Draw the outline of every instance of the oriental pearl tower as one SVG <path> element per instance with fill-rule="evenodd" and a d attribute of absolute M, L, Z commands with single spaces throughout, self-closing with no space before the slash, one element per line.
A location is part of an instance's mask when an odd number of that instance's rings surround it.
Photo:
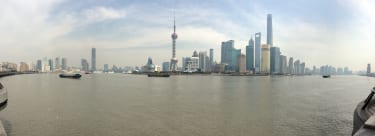
<path fill-rule="evenodd" d="M 176 40 L 178 37 L 177 33 L 176 32 L 175 17 L 174 18 L 174 31 L 171 36 L 172 40 L 172 56 L 170 66 L 170 71 L 177 71 L 177 67 L 178 59 L 176 57 Z"/>

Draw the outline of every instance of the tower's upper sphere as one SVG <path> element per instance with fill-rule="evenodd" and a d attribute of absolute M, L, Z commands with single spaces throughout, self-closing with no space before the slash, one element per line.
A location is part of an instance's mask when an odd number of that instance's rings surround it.
<path fill-rule="evenodd" d="M 173 39 L 177 39 L 178 37 L 178 36 L 174 31 L 174 34 L 173 32 L 171 36 L 172 38 Z"/>

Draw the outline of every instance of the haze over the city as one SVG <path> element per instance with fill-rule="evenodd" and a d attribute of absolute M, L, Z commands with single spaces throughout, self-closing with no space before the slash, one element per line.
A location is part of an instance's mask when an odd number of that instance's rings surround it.
<path fill-rule="evenodd" d="M 96 0 L 84 1 L 62 0 L 4 0 L 0 6 L 0 61 L 10 61 L 14 62 L 27 61 L 35 61 L 44 57 L 51 58 L 62 56 L 68 59 L 68 65 L 79 66 L 81 58 L 90 59 L 90 52 L 92 47 L 97 48 L 97 64 L 100 69 L 104 63 L 112 65 L 127 66 L 144 65 L 150 55 L 156 64 L 160 64 L 164 61 L 169 61 L 171 57 L 171 34 L 173 30 L 173 17 L 175 12 L 178 38 L 177 43 L 177 55 L 180 64 L 182 57 L 191 56 L 194 50 L 201 51 L 207 51 L 212 47 L 215 51 L 215 60 L 220 62 L 220 42 L 234 39 L 236 48 L 241 48 L 243 54 L 249 38 L 256 32 L 262 32 L 262 42 L 266 43 L 266 14 L 273 14 L 274 46 L 280 47 L 283 54 L 306 61 L 308 67 L 330 64 L 337 67 L 349 66 L 352 70 L 364 70 L 367 63 L 375 64 L 373 52 L 375 51 L 375 42 L 373 37 L 375 33 L 375 3 L 367 0 L 327 0 L 305 1 L 291 0 L 287 1 L 255 0 L 208 0 L 204 1 L 194 0 L 185 1 L 181 0 L 164 0 L 160 1 L 146 0 L 131 0 L 127 1 L 115 0 Z"/>

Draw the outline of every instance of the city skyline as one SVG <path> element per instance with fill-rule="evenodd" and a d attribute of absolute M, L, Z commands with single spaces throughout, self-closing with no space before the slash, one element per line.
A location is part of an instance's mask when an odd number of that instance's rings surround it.
<path fill-rule="evenodd" d="M 295 5 L 289 5 L 285 2 L 271 1 L 230 1 L 204 2 L 195 0 L 187 2 L 177 0 L 175 6 L 176 17 L 180 35 L 177 48 L 177 52 L 180 66 L 182 56 L 190 56 L 193 50 L 208 50 L 212 48 L 216 51 L 215 60 L 220 62 L 220 42 L 232 39 L 236 41 L 235 48 L 241 49 L 241 53 L 245 53 L 245 48 L 251 35 L 255 32 L 263 33 L 262 43 L 266 43 L 267 14 L 273 14 L 273 45 L 283 49 L 283 53 L 308 62 L 308 67 L 325 65 L 329 64 L 340 67 L 348 66 L 355 70 L 364 70 L 363 66 L 369 63 L 375 64 L 371 52 L 375 47 L 370 46 L 375 43 L 372 39 L 373 32 L 367 31 L 373 28 L 370 24 L 375 23 L 375 16 L 374 3 L 365 0 L 361 1 L 348 0 L 340 1 L 319 1 L 301 2 L 295 1 Z M 89 48 L 96 47 L 99 54 L 97 67 L 102 68 L 104 63 L 126 66 L 142 66 L 149 55 L 152 57 L 158 65 L 170 59 L 170 50 L 170 34 L 172 27 L 173 15 L 174 1 L 164 1 L 156 3 L 152 1 L 122 2 L 117 1 L 105 2 L 78 2 L 58 0 L 46 1 L 40 0 L 24 2 L 16 0 L 6 2 L 0 6 L 0 22 L 1 34 L 0 46 L 7 49 L 0 51 L 0 61 L 21 62 L 33 62 L 46 56 L 50 59 L 60 56 L 65 56 L 72 66 L 80 66 L 81 58 L 90 58 Z M 236 10 L 228 12 L 222 11 L 222 7 L 229 7 Z M 309 7 L 304 9 L 300 7 Z"/>

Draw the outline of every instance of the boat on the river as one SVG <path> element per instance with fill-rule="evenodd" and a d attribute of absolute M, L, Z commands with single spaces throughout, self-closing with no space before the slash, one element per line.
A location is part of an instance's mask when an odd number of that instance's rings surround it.
<path fill-rule="evenodd" d="M 8 100 L 7 95 L 8 94 L 6 89 L 0 82 L 0 110 L 4 109 L 6 107 L 7 103 Z"/>
<path fill-rule="evenodd" d="M 330 78 L 332 76 L 328 75 L 324 75 L 321 77 L 326 78 Z"/>
<path fill-rule="evenodd" d="M 373 97 L 375 93 L 375 86 L 371 91 L 368 97 L 363 101 L 358 104 L 354 112 L 353 119 L 353 128 L 352 135 L 355 136 L 374 136 L 375 134 L 375 99 L 373 99 Z"/>
<path fill-rule="evenodd" d="M 170 74 L 168 73 L 148 73 L 148 77 L 170 77 Z"/>
<path fill-rule="evenodd" d="M 70 78 L 77 79 L 81 78 L 82 75 L 80 74 L 73 74 L 67 73 L 63 73 L 58 76 L 61 78 Z"/>

